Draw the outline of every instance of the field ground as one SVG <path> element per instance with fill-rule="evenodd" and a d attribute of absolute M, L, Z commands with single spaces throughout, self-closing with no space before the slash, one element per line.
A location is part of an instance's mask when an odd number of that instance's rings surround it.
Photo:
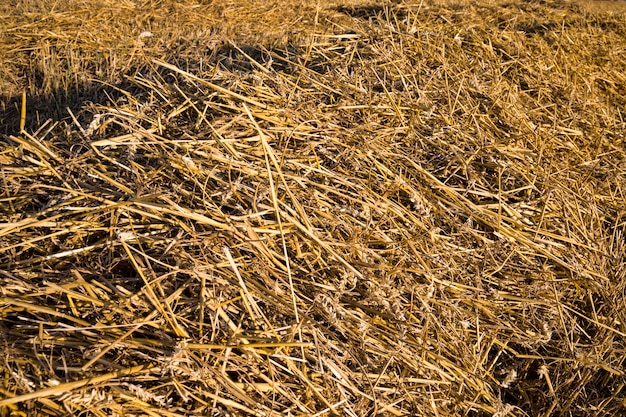
<path fill-rule="evenodd" d="M 495 416 L 617 416 L 626 414 L 626 19 L 623 2 L 512 1 L 373 1 L 117 0 L 5 0 L 0 9 L 0 416 Z"/>

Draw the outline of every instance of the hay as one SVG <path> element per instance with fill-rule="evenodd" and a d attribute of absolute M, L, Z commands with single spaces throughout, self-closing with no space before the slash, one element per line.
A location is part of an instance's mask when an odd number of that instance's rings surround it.
<path fill-rule="evenodd" d="M 307 8 L 294 2 L 262 6 L 254 2 L 55 2 L 14 1 L 1 7 L 0 55 L 7 58 L 2 70 L 0 245 L 0 415 L 56 415 L 454 416 L 619 415 L 625 411 L 626 261 L 625 15 L 588 12 L 583 7 L 561 2 L 463 2 L 325 3 Z"/>

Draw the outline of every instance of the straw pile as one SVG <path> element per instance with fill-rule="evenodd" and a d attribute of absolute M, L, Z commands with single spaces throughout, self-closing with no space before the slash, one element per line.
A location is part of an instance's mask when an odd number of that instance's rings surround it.
<path fill-rule="evenodd" d="M 3 4 L 0 37 L 2 100 L 0 153 L 3 185 L 0 207 L 0 416 L 131 416 L 240 415 L 267 416 L 606 416 L 625 413 L 626 294 L 626 21 L 624 14 L 593 14 L 574 4 L 558 2 L 324 2 L 312 7 L 293 2 L 91 1 L 13 1 Z"/>

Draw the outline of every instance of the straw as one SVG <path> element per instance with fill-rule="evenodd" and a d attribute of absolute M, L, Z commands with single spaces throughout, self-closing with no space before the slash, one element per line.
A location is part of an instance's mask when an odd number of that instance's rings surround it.
<path fill-rule="evenodd" d="M 58 1 L 53 4 L 34 1 L 0 5 L 0 151 L 2 190 L 0 202 L 0 415 L 163 416 L 222 415 L 281 416 L 615 416 L 625 414 L 626 256 L 626 54 L 626 17 L 623 12 L 571 2 L 409 1 L 280 2 L 224 1 Z"/>

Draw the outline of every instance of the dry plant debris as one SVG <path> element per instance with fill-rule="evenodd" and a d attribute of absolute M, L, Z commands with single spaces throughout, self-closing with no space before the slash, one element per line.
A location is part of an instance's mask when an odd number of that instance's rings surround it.
<path fill-rule="evenodd" d="M 1 103 L 0 296 L 0 416 L 144 416 L 229 415 L 274 416 L 613 416 L 625 414 L 626 292 L 626 15 L 618 13 L 591 13 L 579 5 L 558 1 L 465 1 L 323 2 L 308 7 L 295 2 L 197 1 L 60 1 L 12 0 L 0 6 Z"/>

